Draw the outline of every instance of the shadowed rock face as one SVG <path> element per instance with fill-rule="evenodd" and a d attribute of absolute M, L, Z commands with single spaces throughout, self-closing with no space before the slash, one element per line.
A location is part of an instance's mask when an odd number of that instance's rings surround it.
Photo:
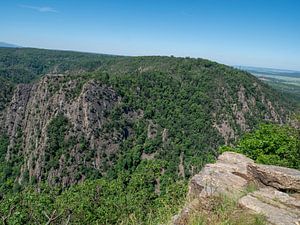
<path fill-rule="evenodd" d="M 240 154 L 229 152 L 224 152 L 218 159 L 216 163 L 206 165 L 201 172 L 193 177 L 190 182 L 188 195 L 191 203 L 186 206 L 179 215 L 175 216 L 174 224 L 185 224 L 194 208 L 207 204 L 207 199 L 220 195 L 226 195 L 238 199 L 239 205 L 246 210 L 250 210 L 265 216 L 268 222 L 277 225 L 294 225 L 300 223 L 300 200 L 299 195 L 300 191 L 299 187 L 300 183 L 300 171 L 292 169 L 276 166 L 255 164 L 252 160 Z M 255 184 L 258 189 L 250 193 L 247 189 L 250 184 Z"/>

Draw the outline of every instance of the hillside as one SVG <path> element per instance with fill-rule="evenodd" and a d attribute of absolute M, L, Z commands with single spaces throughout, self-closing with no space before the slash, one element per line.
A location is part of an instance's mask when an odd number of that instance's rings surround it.
<path fill-rule="evenodd" d="M 185 181 L 200 171 L 205 164 L 214 160 L 218 154 L 217 149 L 224 144 L 232 144 L 244 133 L 254 128 L 262 122 L 286 123 L 295 109 L 291 100 L 275 91 L 250 74 L 233 68 L 203 59 L 164 57 L 128 57 L 33 49 L 0 49 L 0 78 L 4 88 L 0 89 L 0 155 L 1 191 L 4 200 L 6 194 L 23 190 L 26 195 L 17 198 L 36 197 L 34 189 L 45 194 L 45 201 L 49 201 L 49 194 L 68 190 L 61 197 L 65 201 L 69 193 L 85 191 L 89 185 L 93 191 L 100 187 L 104 191 L 95 197 L 98 201 L 102 200 L 114 209 L 115 214 L 102 211 L 98 212 L 100 223 L 117 223 L 131 213 L 140 223 L 144 223 L 154 210 L 185 195 Z M 56 207 L 76 213 L 76 196 L 70 200 L 70 208 L 58 201 L 47 214 L 53 213 Z M 95 223 L 87 217 L 73 221 L 73 223 Z M 109 197 L 123 193 L 122 197 L 109 202 Z M 78 199 L 89 202 L 88 198 L 84 199 L 79 194 Z M 39 215 L 38 221 L 43 221 L 43 216 Z M 120 207 L 114 208 L 117 203 Z"/>

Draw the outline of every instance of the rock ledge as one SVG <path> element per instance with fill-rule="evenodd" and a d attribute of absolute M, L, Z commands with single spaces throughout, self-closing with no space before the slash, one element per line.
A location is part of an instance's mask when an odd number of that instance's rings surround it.
<path fill-rule="evenodd" d="M 278 225 L 300 225 L 300 171 L 282 167 L 267 165 L 261 165 L 254 163 L 254 161 L 241 154 L 230 152 L 224 152 L 218 159 L 216 163 L 212 164 L 208 164 L 203 168 L 201 172 L 193 177 L 190 182 L 188 196 L 190 202 L 178 215 L 174 217 L 174 224 L 178 225 L 185 224 L 197 203 L 199 208 L 199 204 L 205 207 L 208 199 L 214 196 L 225 195 L 236 199 L 241 207 L 252 212 L 264 215 L 269 224 Z M 255 186 L 255 190 L 249 190 L 250 185 Z"/>

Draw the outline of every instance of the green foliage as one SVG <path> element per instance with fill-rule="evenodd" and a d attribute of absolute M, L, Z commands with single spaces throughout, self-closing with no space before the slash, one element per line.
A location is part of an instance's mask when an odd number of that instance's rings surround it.
<path fill-rule="evenodd" d="M 67 118 L 61 114 L 60 114 L 52 120 L 49 124 L 47 129 L 48 137 L 47 149 L 45 153 L 45 160 L 47 164 L 48 165 L 46 169 L 48 170 L 52 167 L 56 168 L 58 165 L 59 159 L 62 154 L 66 153 L 69 147 L 69 143 L 65 139 L 66 133 L 69 129 L 70 124 Z"/>
<path fill-rule="evenodd" d="M 13 149 L 10 149 L 9 155 L 8 159 L 6 159 L 8 147 L 9 145 L 9 138 L 8 136 L 4 134 L 0 135 L 0 197 L 7 192 L 17 192 L 22 188 L 18 182 L 16 180 L 17 176 L 19 176 L 20 172 L 20 168 L 23 161 L 22 157 L 19 155 L 19 151 L 21 151 L 21 144 L 23 140 L 22 136 L 22 131 L 19 129 L 17 129 L 16 136 L 16 142 Z M 27 183 L 27 180 L 24 180 L 23 183 Z"/>
<path fill-rule="evenodd" d="M 106 65 L 115 57 L 113 56 L 73 52 L 49 50 L 45 50 L 28 48 L 17 49 L 13 48 L 10 49 L 6 48 L 0 48 L 0 77 L 4 78 L 14 83 L 28 83 L 38 79 L 45 74 L 54 73 L 58 74 L 68 72 L 78 73 L 78 71 L 87 71 L 85 72 L 93 71 Z"/>
<path fill-rule="evenodd" d="M 267 224 L 266 218 L 263 215 L 255 214 L 245 210 L 241 210 L 236 199 L 225 196 L 215 196 L 214 198 L 210 198 L 206 204 L 212 209 L 205 211 L 206 210 L 194 211 L 191 215 L 186 225 L 205 225 L 212 224 L 245 225 L 263 225 Z"/>
<path fill-rule="evenodd" d="M 1 136 L 0 137 L 0 160 L 2 161 L 4 160 L 8 145 L 9 145 L 9 138 L 7 136 L 3 135 Z"/>
<path fill-rule="evenodd" d="M 97 180 L 88 180 L 80 184 L 71 187 L 61 192 L 59 189 L 51 188 L 46 185 L 39 187 L 39 192 L 30 187 L 17 194 L 7 195 L 0 203 L 0 215 L 7 215 L 10 209 L 13 209 L 11 215 L 8 219 L 8 224 L 33 224 L 37 223 L 42 224 L 48 222 L 45 214 L 49 215 L 53 213 L 58 216 L 54 223 L 57 224 L 64 224 L 69 218 L 70 224 L 156 224 L 159 222 L 165 223 L 169 220 L 171 215 L 177 212 L 184 202 L 186 193 L 186 183 L 179 181 L 169 185 L 160 194 L 154 192 L 156 179 L 161 176 L 161 163 L 152 161 L 143 161 L 139 166 L 130 176 L 119 174 L 119 178 L 112 180 L 101 179 Z"/>
<path fill-rule="evenodd" d="M 7 136 L 2 135 L 1 137 L 0 135 L 0 183 L 2 184 L 1 187 L 1 192 L 4 193 L 5 189 L 9 187 L 4 187 L 9 185 L 8 184 L 8 182 L 5 186 L 5 183 L 9 181 L 6 180 L 12 175 L 12 171 L 8 164 L 6 162 L 5 164 L 5 159 L 7 148 L 9 144 L 9 140 Z"/>
<path fill-rule="evenodd" d="M 284 126 L 269 124 L 265 124 L 260 126 L 257 130 L 245 135 L 237 144 L 234 148 L 229 147 L 225 147 L 221 148 L 221 151 L 233 151 L 241 153 L 255 160 L 256 162 L 266 164 L 276 165 L 298 169 L 300 169 L 300 134 L 299 130 L 289 126 Z"/>
<path fill-rule="evenodd" d="M 90 161 L 95 154 L 93 149 L 89 149 L 89 144 L 85 137 L 79 135 L 75 136 L 70 133 L 72 127 L 67 117 L 62 114 L 58 114 L 56 117 L 51 120 L 47 127 L 47 147 L 45 153 L 45 165 L 44 172 L 43 176 L 46 177 L 48 172 L 52 169 L 59 169 L 59 163 L 62 156 L 64 159 L 64 165 L 65 169 L 61 176 L 55 177 L 55 183 L 60 186 L 61 180 L 64 174 L 72 173 L 72 178 L 73 176 L 77 182 L 84 176 L 91 179 L 102 177 L 101 176 L 100 172 L 96 169 L 83 163 L 86 160 Z M 72 170 L 67 170 L 69 166 L 70 168 L 73 164 L 74 157 L 80 158 L 80 163 Z M 76 147 L 78 155 L 74 156 L 69 152 Z"/>
<path fill-rule="evenodd" d="M 13 88 L 14 90 L 14 85 L 9 81 L 1 77 L 0 78 L 0 82 L 1 86 L 0 91 L 0 110 L 1 112 L 10 101 L 12 96 Z"/>

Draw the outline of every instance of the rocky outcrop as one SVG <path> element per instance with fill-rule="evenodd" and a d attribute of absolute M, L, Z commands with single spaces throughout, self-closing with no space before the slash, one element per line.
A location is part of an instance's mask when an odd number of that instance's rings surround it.
<path fill-rule="evenodd" d="M 208 164 L 203 168 L 201 172 L 193 177 L 190 182 L 189 189 L 189 197 L 191 198 L 204 197 L 221 194 L 235 195 L 242 192 L 251 178 L 247 171 L 247 165 L 253 163 L 253 161 L 242 155 L 228 152 L 221 155 L 216 163 L 212 164 Z"/>
<path fill-rule="evenodd" d="M 300 191 L 299 187 L 300 183 L 300 171 L 282 167 L 267 165 L 260 165 L 255 163 L 250 159 L 241 154 L 230 152 L 224 152 L 218 159 L 216 163 L 206 165 L 201 172 L 193 177 L 190 182 L 188 195 L 190 203 L 182 210 L 180 214 L 175 217 L 174 224 L 186 224 L 192 212 L 194 213 L 195 208 L 203 208 L 209 202 L 208 199 L 221 195 L 225 195 L 236 199 L 242 209 L 251 211 L 255 213 L 262 214 L 270 224 L 277 225 L 293 225 L 300 224 Z M 250 185 L 256 189 L 249 189 Z"/>

